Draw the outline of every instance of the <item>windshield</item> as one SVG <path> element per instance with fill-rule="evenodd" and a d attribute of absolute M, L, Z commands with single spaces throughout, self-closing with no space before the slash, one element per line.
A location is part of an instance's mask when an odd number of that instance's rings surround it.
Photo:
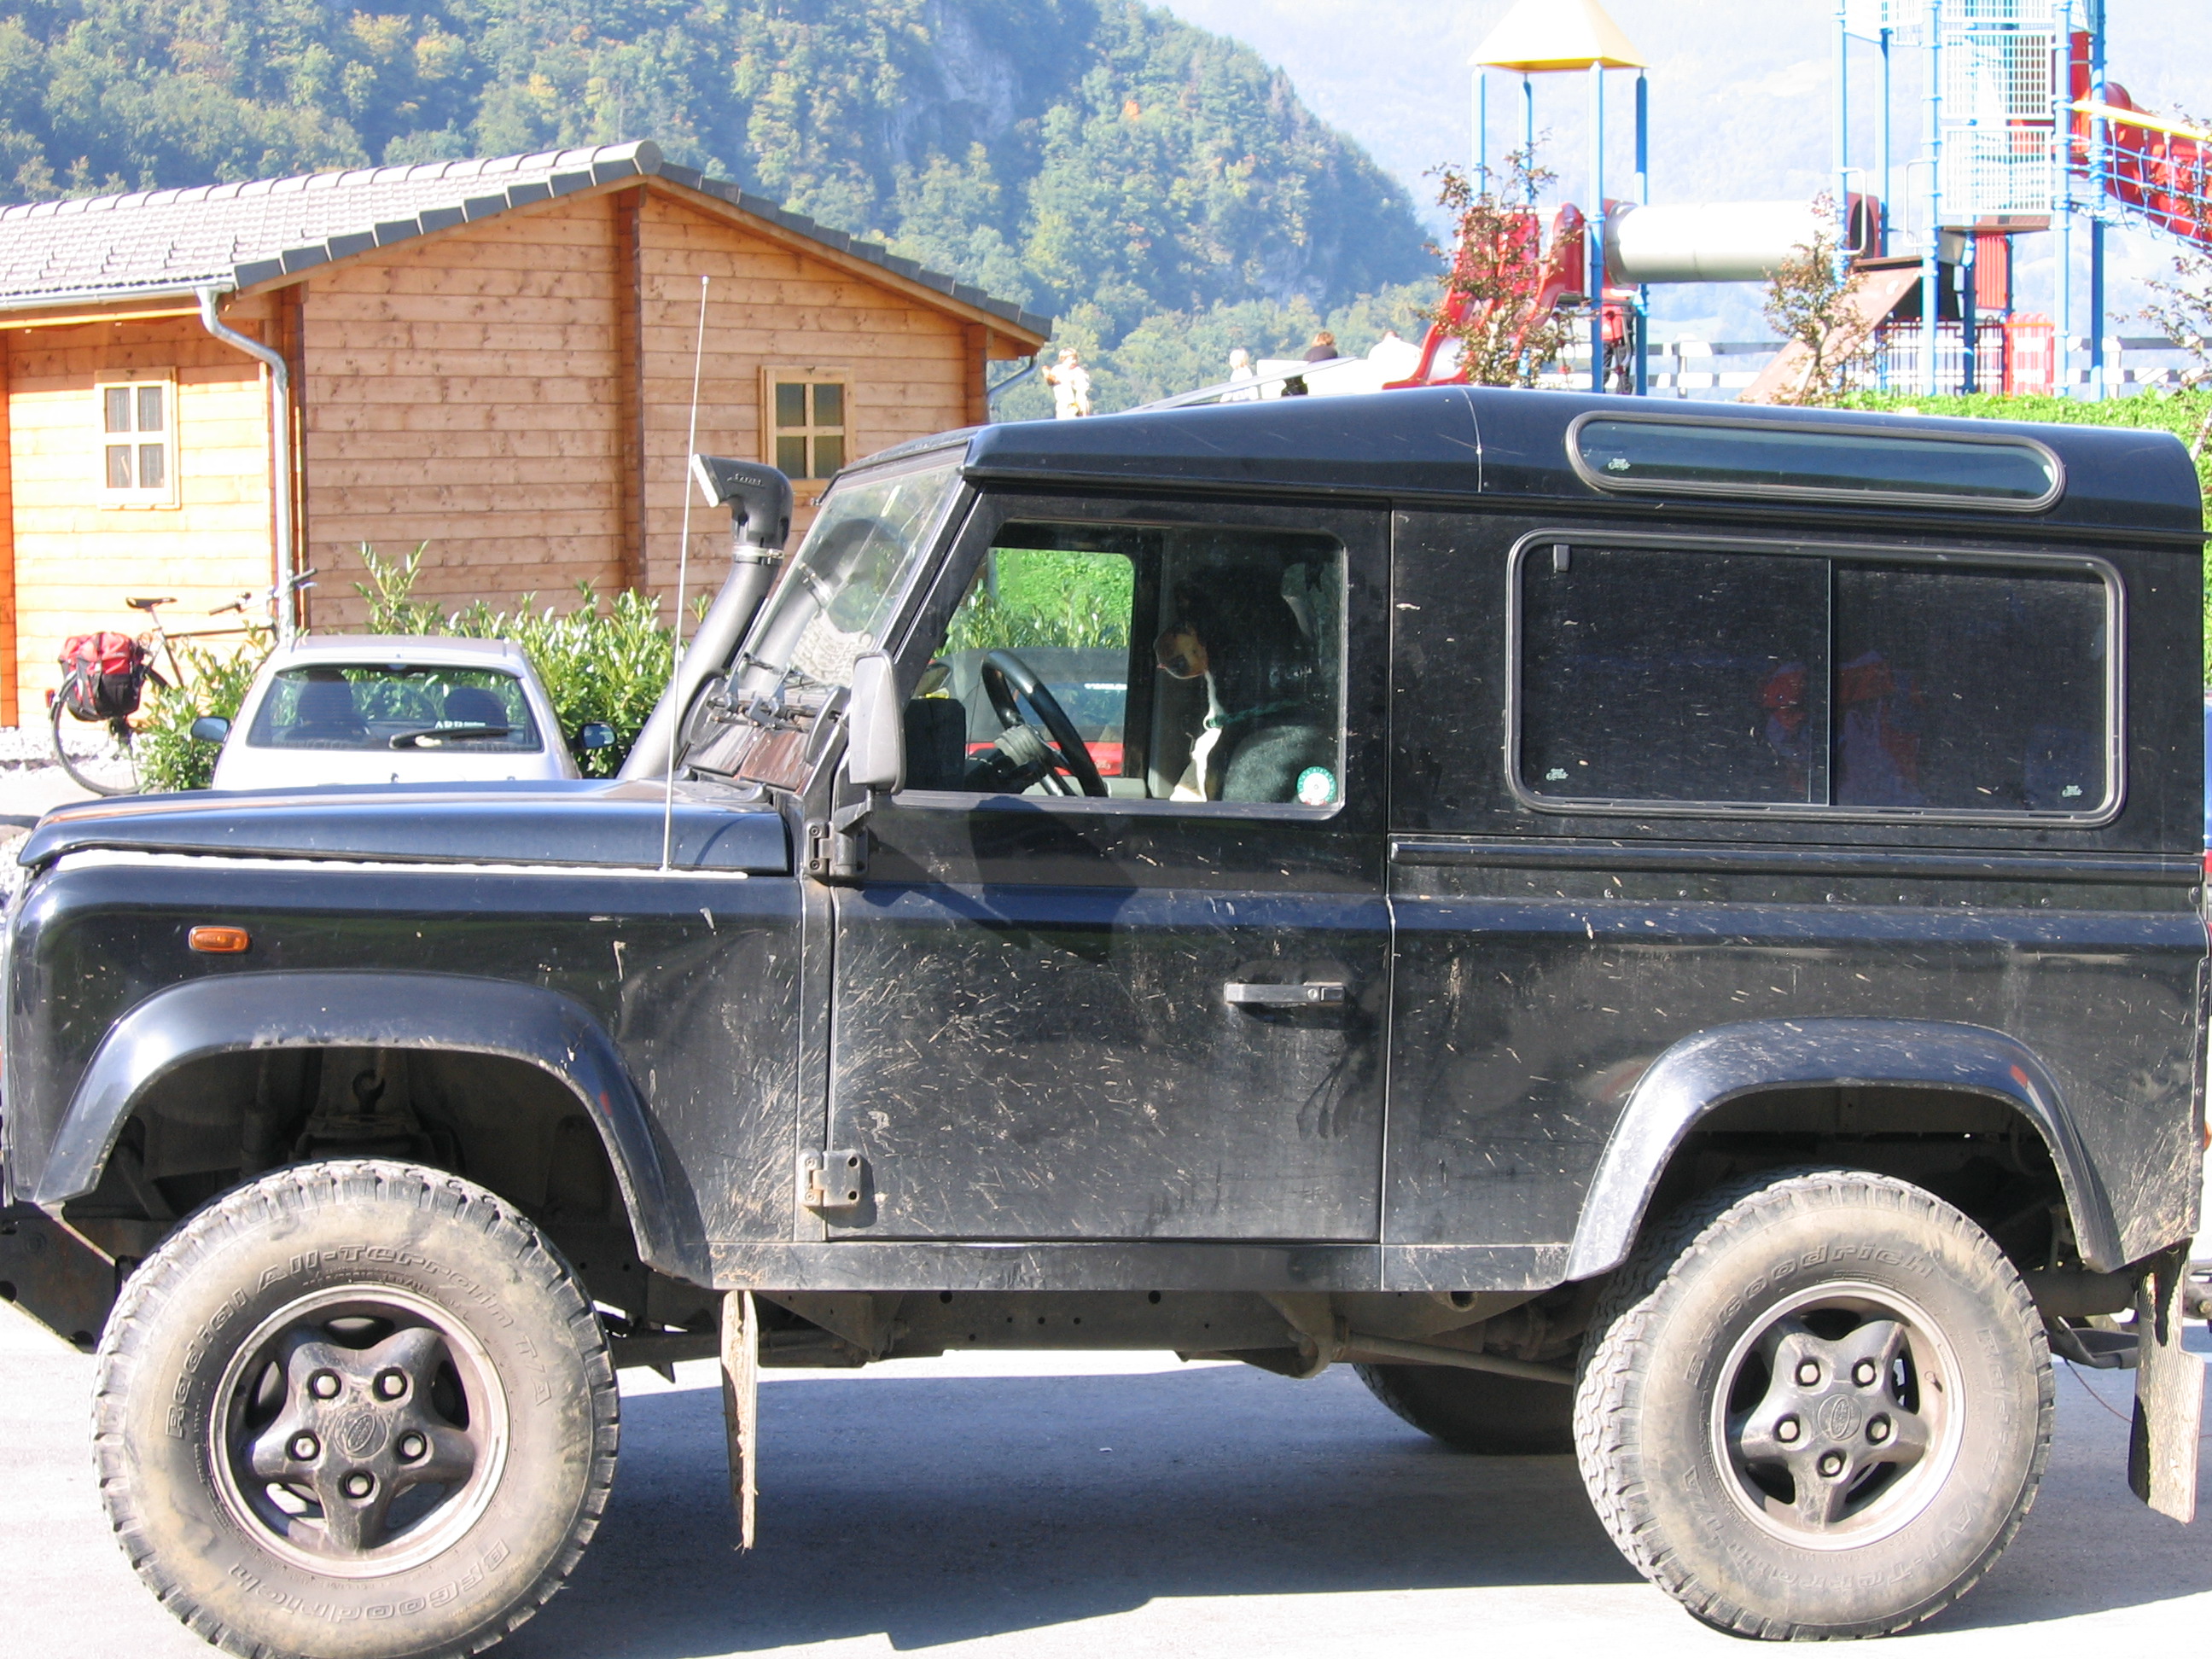
<path fill-rule="evenodd" d="M 941 464 L 896 474 L 864 474 L 833 488 L 799 550 L 754 625 L 736 690 L 745 700 L 781 688 L 802 696 L 810 690 L 848 685 L 855 658 L 882 647 L 883 637 L 911 574 L 925 555 L 961 480 L 957 455 Z"/>
<path fill-rule="evenodd" d="M 283 669 L 276 674 L 245 739 L 257 748 L 362 750 L 404 748 L 466 750 L 471 752 L 538 752 L 544 747 L 519 678 L 511 672 L 457 666 L 331 663 Z"/>

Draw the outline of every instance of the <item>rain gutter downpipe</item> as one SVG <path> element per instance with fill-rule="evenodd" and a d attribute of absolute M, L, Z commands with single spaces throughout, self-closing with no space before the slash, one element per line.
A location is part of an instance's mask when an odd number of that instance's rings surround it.
<path fill-rule="evenodd" d="M 295 631 L 299 566 L 294 530 L 293 467 L 289 367 L 282 353 L 227 325 L 217 314 L 220 290 L 211 286 L 198 289 L 201 320 L 207 333 L 261 362 L 270 372 L 270 429 L 274 478 L 273 510 L 277 564 L 273 609 L 278 644 L 289 643 Z"/>

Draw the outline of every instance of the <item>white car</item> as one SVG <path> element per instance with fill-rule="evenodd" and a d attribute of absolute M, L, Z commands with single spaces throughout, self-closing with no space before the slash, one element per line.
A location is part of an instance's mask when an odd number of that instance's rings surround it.
<path fill-rule="evenodd" d="M 580 775 L 544 684 L 520 649 L 509 641 L 441 637 L 307 635 L 275 651 L 255 675 L 235 720 L 204 716 L 191 727 L 194 738 L 222 744 L 211 782 L 218 791 L 338 785 L 575 779 Z M 609 728 L 590 725 L 579 736 L 586 747 L 602 747 L 614 738 Z"/>

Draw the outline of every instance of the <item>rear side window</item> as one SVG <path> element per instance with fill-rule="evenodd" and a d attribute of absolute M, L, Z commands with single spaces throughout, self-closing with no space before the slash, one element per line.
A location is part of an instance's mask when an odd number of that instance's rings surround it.
<path fill-rule="evenodd" d="M 1939 563 L 1652 546 L 1620 547 L 1544 541 L 1527 546 L 1516 568 L 1515 765 L 1521 793 L 1541 804 L 1630 811 L 1660 807 L 1956 817 L 2103 817 L 2117 805 L 2112 645 L 2117 586 L 2087 563 Z"/>

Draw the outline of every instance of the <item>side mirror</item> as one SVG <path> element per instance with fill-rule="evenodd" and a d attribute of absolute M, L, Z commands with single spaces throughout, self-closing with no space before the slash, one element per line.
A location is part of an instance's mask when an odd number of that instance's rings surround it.
<path fill-rule="evenodd" d="M 220 744 L 227 739 L 232 723 L 228 718 L 209 715 L 195 718 L 189 729 L 189 735 L 194 741 Z"/>
<path fill-rule="evenodd" d="M 579 732 L 578 745 L 586 751 L 606 749 L 613 746 L 617 738 L 612 726 L 599 722 L 592 722 L 583 725 Z"/>
<path fill-rule="evenodd" d="M 848 707 L 848 744 L 845 767 L 847 778 L 853 786 L 871 792 L 896 791 L 903 781 L 905 768 L 902 708 L 890 659 L 882 653 L 869 653 L 856 659 Z"/>

